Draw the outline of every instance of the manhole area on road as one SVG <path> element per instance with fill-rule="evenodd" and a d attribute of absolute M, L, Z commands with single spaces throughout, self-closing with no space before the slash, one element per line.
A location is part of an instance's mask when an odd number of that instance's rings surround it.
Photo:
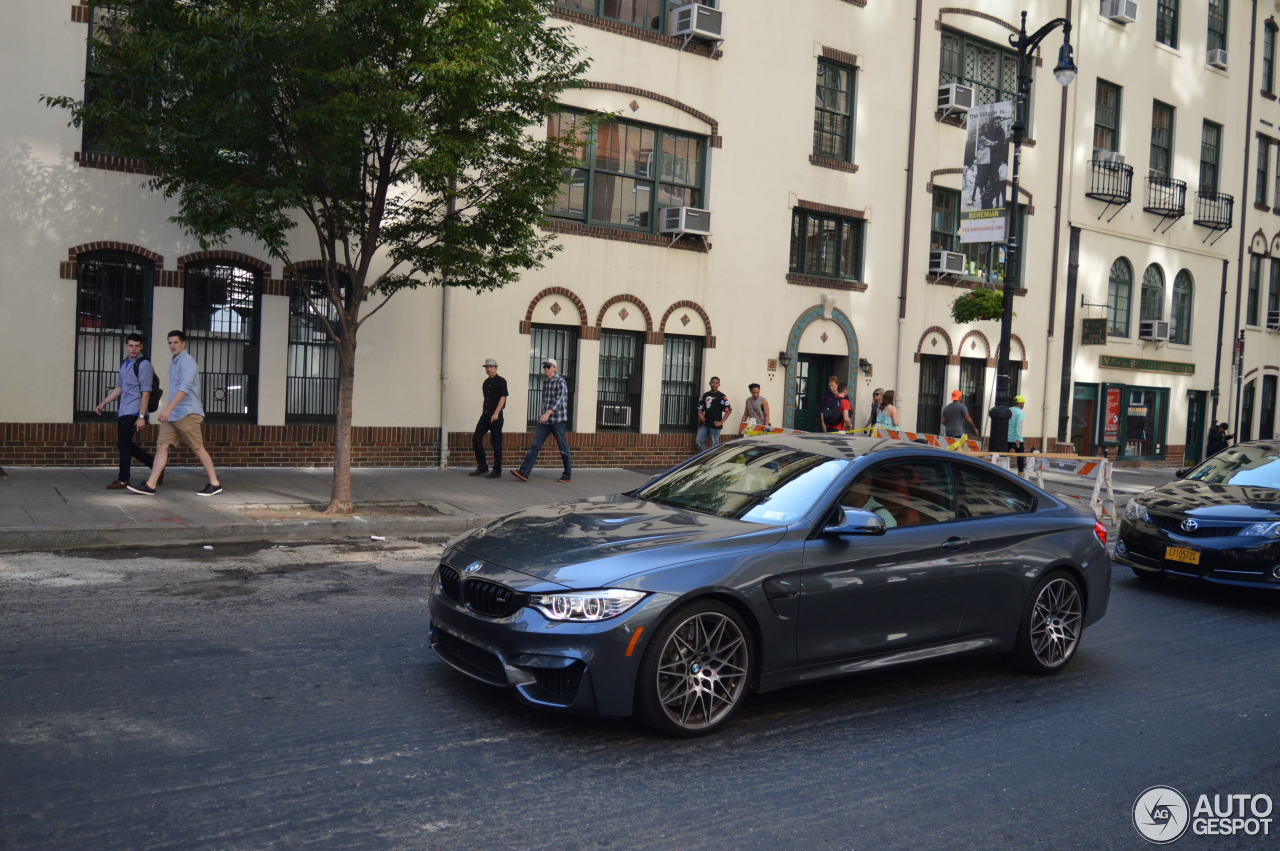
<path fill-rule="evenodd" d="M 321 503 L 249 505 L 238 508 L 239 512 L 252 519 L 265 520 L 340 518 L 351 516 L 358 516 L 363 518 L 378 517 L 430 517 L 445 516 L 445 512 L 429 504 L 418 502 L 369 502 L 355 504 L 350 515 L 324 515 L 327 504 Z"/>

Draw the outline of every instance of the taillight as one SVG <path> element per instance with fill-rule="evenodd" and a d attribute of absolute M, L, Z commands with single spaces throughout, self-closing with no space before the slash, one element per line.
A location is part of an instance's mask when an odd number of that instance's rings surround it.
<path fill-rule="evenodd" d="M 1105 547 L 1107 542 L 1107 529 L 1105 525 L 1095 520 L 1094 531 L 1095 537 L 1098 539 L 1099 543 Z"/>

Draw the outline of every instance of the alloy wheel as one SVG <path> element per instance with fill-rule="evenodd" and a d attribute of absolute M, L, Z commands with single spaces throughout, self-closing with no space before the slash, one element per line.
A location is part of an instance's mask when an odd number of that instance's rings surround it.
<path fill-rule="evenodd" d="M 749 649 L 747 640 L 739 626 L 733 619 L 717 611 L 703 611 L 689 617 L 672 631 L 662 649 L 656 672 L 657 697 L 663 712 L 670 722 L 687 731 L 695 731 L 716 725 L 732 711 L 742 699 L 747 684 L 749 665 Z"/>
<path fill-rule="evenodd" d="M 1044 585 L 1036 599 L 1031 615 L 1030 634 L 1031 648 L 1038 662 L 1047 668 L 1055 668 L 1064 664 L 1074 652 L 1080 637 L 1083 607 L 1079 590 L 1075 583 L 1064 577 L 1056 577 Z"/>

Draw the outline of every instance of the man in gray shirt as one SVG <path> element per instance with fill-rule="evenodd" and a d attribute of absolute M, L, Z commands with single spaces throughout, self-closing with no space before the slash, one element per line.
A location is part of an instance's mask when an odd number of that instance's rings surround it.
<path fill-rule="evenodd" d="M 130 492 L 154 496 L 166 463 L 170 445 L 181 442 L 189 447 L 201 463 L 208 477 L 208 484 L 196 494 L 206 496 L 218 494 L 223 490 L 210 456 L 203 444 L 201 427 L 205 414 L 200 398 L 200 380 L 197 362 L 186 351 L 186 337 L 181 330 L 169 331 L 167 340 L 172 359 L 169 370 L 170 393 L 168 405 L 156 414 L 160 424 L 154 467 L 148 481 L 138 486 L 128 485 Z"/>
<path fill-rule="evenodd" d="M 952 402 L 942 409 L 941 416 L 942 433 L 951 438 L 958 438 L 967 434 L 971 437 L 977 437 L 979 430 L 971 417 L 966 405 L 961 400 L 963 395 L 960 390 L 952 390 L 951 395 Z"/>

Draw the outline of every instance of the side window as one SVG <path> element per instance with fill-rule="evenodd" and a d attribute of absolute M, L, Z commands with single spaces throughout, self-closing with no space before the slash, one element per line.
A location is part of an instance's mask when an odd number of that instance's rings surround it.
<path fill-rule="evenodd" d="M 955 469 L 956 499 L 956 516 L 962 519 L 1008 515 L 1029 512 L 1034 506 L 1034 497 L 1025 490 L 995 474 L 971 466 L 956 464 Z"/>
<path fill-rule="evenodd" d="M 922 525 L 955 520 L 951 483 L 947 467 L 939 462 L 889 462 L 874 467 L 860 474 L 841 498 L 841 505 L 873 512 L 881 517 L 889 528 Z"/>

